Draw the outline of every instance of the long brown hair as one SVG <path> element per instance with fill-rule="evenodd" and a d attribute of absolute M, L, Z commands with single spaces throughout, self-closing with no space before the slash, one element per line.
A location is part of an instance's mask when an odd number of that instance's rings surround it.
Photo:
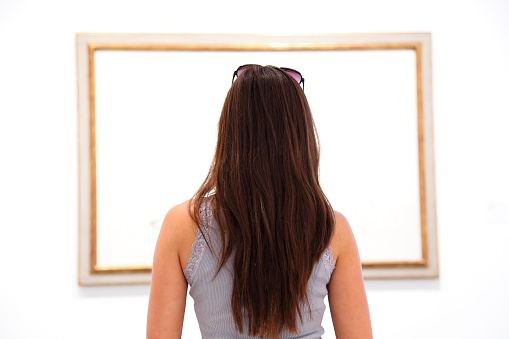
<path fill-rule="evenodd" d="M 319 144 L 312 115 L 306 98 L 298 83 L 278 67 L 256 65 L 246 70 L 232 85 L 227 95 L 218 125 L 218 137 L 215 155 L 207 177 L 195 196 L 193 202 L 193 218 L 203 232 L 199 214 L 199 207 L 208 196 L 212 196 L 212 212 L 218 226 L 222 244 L 218 273 L 233 252 L 233 284 L 231 300 L 232 314 L 238 331 L 242 333 L 246 321 L 249 334 L 267 337 L 276 337 L 285 329 L 296 334 L 298 328 L 297 315 L 302 323 L 303 315 L 302 306 L 309 305 L 307 297 L 307 284 L 315 264 L 328 246 L 333 230 L 333 211 L 319 184 Z"/>

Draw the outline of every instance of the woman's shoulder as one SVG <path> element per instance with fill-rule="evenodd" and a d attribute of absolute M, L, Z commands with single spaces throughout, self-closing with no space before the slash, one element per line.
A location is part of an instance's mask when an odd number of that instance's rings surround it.
<path fill-rule="evenodd" d="M 330 244 L 332 248 L 332 256 L 336 262 L 341 252 L 341 249 L 345 247 L 346 242 L 351 241 L 350 239 L 353 235 L 349 222 L 343 214 L 337 211 L 334 211 L 335 220 L 333 234 L 331 238 Z"/>
<path fill-rule="evenodd" d="M 190 212 L 192 212 L 192 200 L 187 200 L 170 208 L 167 213 L 165 218 L 169 218 L 171 220 L 185 221 L 189 218 L 191 218 Z"/>
<path fill-rule="evenodd" d="M 187 232 L 188 228 L 192 227 L 195 223 L 191 215 L 193 212 L 192 200 L 188 200 L 173 207 L 167 212 L 163 222 L 162 228 L 166 228 L 166 231 L 171 233 L 176 236 L 181 235 L 182 232 Z"/>
<path fill-rule="evenodd" d="M 188 200 L 173 207 L 167 212 L 162 225 L 160 233 L 163 236 L 167 239 L 168 244 L 177 251 L 184 268 L 189 254 L 191 245 L 195 238 L 197 227 L 198 227 L 191 215 L 193 212 L 193 200 Z"/>

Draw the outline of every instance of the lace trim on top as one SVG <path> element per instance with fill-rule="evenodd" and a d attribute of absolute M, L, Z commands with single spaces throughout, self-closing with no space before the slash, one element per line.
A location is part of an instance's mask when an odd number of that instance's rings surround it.
<path fill-rule="evenodd" d="M 205 239 L 201 231 L 198 228 L 197 233 L 195 240 L 192 245 L 192 251 L 190 256 L 188 259 L 187 264 L 183 272 L 186 279 L 189 285 L 192 285 L 195 273 L 202 255 L 203 251 L 206 246 Z"/>
<path fill-rule="evenodd" d="M 321 258 L 323 264 L 327 274 L 329 278 L 329 280 L 335 268 L 335 263 L 337 262 L 333 259 L 332 252 L 332 247 L 328 246 L 325 250 Z"/>
<path fill-rule="evenodd" d="M 206 246 L 206 241 L 204 236 L 199 227 L 196 232 L 196 237 L 192 245 L 192 249 L 191 254 L 183 271 L 183 273 L 189 285 L 192 285 L 195 274 L 200 261 L 202 257 L 203 251 Z M 199 215 L 202 222 L 200 226 L 206 229 L 209 227 L 209 221 L 212 216 L 212 212 L 210 208 L 210 200 L 201 205 L 200 207 Z"/>

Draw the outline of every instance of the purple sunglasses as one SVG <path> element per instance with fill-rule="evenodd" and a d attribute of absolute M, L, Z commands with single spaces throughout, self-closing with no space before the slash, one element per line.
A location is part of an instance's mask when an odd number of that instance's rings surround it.
<path fill-rule="evenodd" d="M 300 84 L 302 84 L 302 87 L 304 91 L 304 78 L 303 78 L 301 73 L 295 70 L 290 68 L 280 67 L 281 71 L 282 70 L 293 78 Z M 255 64 L 247 64 L 239 67 L 237 69 L 233 74 L 232 83 L 234 82 L 236 77 L 240 76 L 244 71 L 253 66 L 259 66 Z"/>

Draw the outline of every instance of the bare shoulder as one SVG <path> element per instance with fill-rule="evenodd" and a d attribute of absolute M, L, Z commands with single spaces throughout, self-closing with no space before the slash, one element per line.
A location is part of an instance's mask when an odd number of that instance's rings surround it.
<path fill-rule="evenodd" d="M 335 212 L 335 226 L 333 238 L 331 242 L 333 247 L 333 256 L 335 255 L 336 264 L 328 286 L 329 300 L 329 304 L 336 337 L 346 339 L 352 338 L 359 339 L 373 339 L 368 304 L 363 281 L 362 266 L 356 242 L 350 225 L 346 218 L 339 212 Z"/>
<path fill-rule="evenodd" d="M 334 260 L 338 260 L 337 259 L 343 250 L 344 251 L 345 247 L 351 246 L 351 241 L 355 242 L 354 236 L 349 223 L 345 216 L 338 211 L 334 211 L 335 219 L 334 230 L 333 235 L 331 240 L 332 252 Z"/>
<path fill-rule="evenodd" d="M 189 210 L 190 205 L 192 201 L 190 200 L 189 200 L 172 207 L 167 213 L 164 221 L 181 223 L 184 222 L 189 222 L 191 219 L 192 221 L 191 216 Z"/>
<path fill-rule="evenodd" d="M 181 334 L 185 308 L 187 284 L 182 268 L 181 252 L 185 245 L 184 243 L 192 231 L 192 219 L 188 211 L 189 202 L 185 202 L 170 209 L 164 218 L 154 252 L 148 312 L 147 317 L 147 338 L 180 338 Z"/>
<path fill-rule="evenodd" d="M 178 252 L 179 254 L 188 247 L 188 243 L 194 241 L 194 236 L 197 226 L 191 217 L 189 207 L 191 203 L 191 199 L 171 208 L 167 213 L 162 224 L 159 236 L 172 248 Z"/>
<path fill-rule="evenodd" d="M 192 200 L 188 200 L 173 207 L 168 211 L 165 217 L 163 224 L 166 222 L 172 225 L 183 225 L 185 224 L 190 225 L 193 221 L 191 217 L 192 209 Z"/>

